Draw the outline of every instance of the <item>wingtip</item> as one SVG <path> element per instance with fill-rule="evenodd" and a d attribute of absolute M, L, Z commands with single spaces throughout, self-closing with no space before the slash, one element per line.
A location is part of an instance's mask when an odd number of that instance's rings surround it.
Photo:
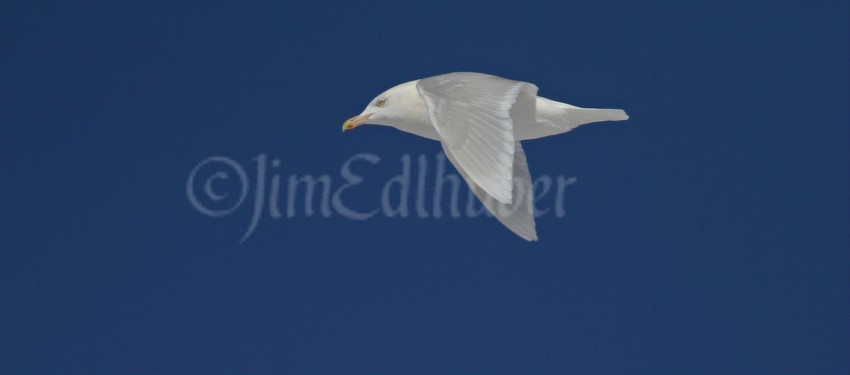
<path fill-rule="evenodd" d="M 509 227 L 513 233 L 525 240 L 531 242 L 538 241 L 538 238 L 535 226 L 536 225 L 532 222 L 530 227 L 522 228 L 513 228 Z"/>
<path fill-rule="evenodd" d="M 534 242 L 538 241 L 538 237 L 536 231 L 529 234 L 526 234 L 520 235 L 522 238 L 529 242 Z"/>

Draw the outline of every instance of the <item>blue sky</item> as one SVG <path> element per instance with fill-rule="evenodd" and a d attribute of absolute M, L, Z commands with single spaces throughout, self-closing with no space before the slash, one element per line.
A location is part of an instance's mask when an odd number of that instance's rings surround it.
<path fill-rule="evenodd" d="M 242 4 L 219 2 L 67 5 L 42 2 L 7 2 L 0 6 L 0 76 L 4 227 L 0 257 L 0 372 L 7 373 L 763 373 L 848 373 L 850 352 L 848 240 L 848 5 L 844 3 L 765 2 L 760 4 L 592 2 L 562 3 L 379 3 Z M 187 199 L 186 182 L 194 167 L 209 157 L 224 156 L 250 168 L 259 154 L 280 161 L 279 176 L 328 175 L 341 184 L 340 167 L 355 154 L 378 155 L 380 162 L 357 167 L 367 182 L 345 194 L 347 206 L 367 209 L 379 203 L 382 183 L 399 173 L 403 155 L 435 157 L 440 144 L 387 128 L 365 127 L 343 134 L 339 126 L 382 91 L 398 83 L 452 71 L 476 71 L 536 83 L 542 96 L 580 106 L 624 108 L 630 121 L 587 125 L 564 135 L 524 143 L 533 176 L 576 177 L 564 194 L 565 216 L 538 218 L 539 242 L 525 243 L 491 218 L 375 218 L 355 222 L 340 215 L 266 219 L 240 244 L 252 216 L 249 204 L 221 218 L 205 217 Z"/>

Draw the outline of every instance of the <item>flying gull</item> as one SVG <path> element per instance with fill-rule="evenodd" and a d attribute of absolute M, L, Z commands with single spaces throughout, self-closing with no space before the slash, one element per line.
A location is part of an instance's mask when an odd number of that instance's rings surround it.
<path fill-rule="evenodd" d="M 517 235 L 528 241 L 537 240 L 533 211 L 532 181 L 520 141 L 534 139 L 563 133 L 583 124 L 604 121 L 619 121 L 628 119 L 628 115 L 621 109 L 582 108 L 537 96 L 538 87 L 533 84 L 480 73 L 462 72 L 441 75 L 412 81 L 395 86 L 373 99 L 362 113 L 344 122 L 343 132 L 365 124 L 384 125 L 440 142 L 447 157 L 456 168 L 474 193 L 497 219 Z"/>

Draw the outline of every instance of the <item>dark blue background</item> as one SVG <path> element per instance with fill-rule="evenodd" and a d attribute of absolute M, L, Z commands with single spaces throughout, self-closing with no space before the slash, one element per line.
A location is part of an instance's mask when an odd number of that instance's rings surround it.
<path fill-rule="evenodd" d="M 767 2 L 757 5 L 709 2 L 531 3 L 403 3 L 367 1 L 355 4 L 317 3 L 306 5 L 154 2 L 132 5 L 65 5 L 9 1 L 0 5 L 2 204 L 0 267 L 0 373 L 627 373 L 846 374 L 850 369 L 850 321 L 848 247 L 848 3 Z M 538 84 L 542 96 L 582 106 L 624 108 L 632 115 L 628 122 L 588 125 L 566 135 L 525 143 L 533 174 L 577 176 L 577 183 L 567 189 L 567 216 L 538 220 L 539 243 L 525 243 L 492 219 L 389 219 L 299 218 L 264 221 L 243 245 L 238 242 L 250 218 L 248 207 L 219 220 L 202 215 L 189 204 L 184 187 L 191 168 L 208 156 L 225 155 L 248 165 L 258 153 L 281 159 L 280 174 L 338 174 L 343 160 L 362 151 L 381 156 L 381 164 L 360 168 L 373 180 L 394 176 L 404 153 L 434 155 L 439 144 L 386 128 L 363 128 L 342 135 L 340 122 L 357 113 L 379 92 L 397 83 L 451 71 L 479 71 Z M 380 192 L 364 188 L 346 198 L 350 206 L 375 207 Z"/>

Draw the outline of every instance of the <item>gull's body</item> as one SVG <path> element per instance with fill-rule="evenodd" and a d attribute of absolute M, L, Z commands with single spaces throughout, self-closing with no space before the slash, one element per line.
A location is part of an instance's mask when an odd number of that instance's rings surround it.
<path fill-rule="evenodd" d="M 403 131 L 441 142 L 447 156 L 489 211 L 516 234 L 527 240 L 536 240 L 530 175 L 520 141 L 539 138 L 566 132 L 582 124 L 603 121 L 616 121 L 628 119 L 624 111 L 617 109 L 602 109 L 582 108 L 536 96 L 537 87 L 531 84 L 478 73 L 451 73 L 404 83 L 387 90 L 370 103 L 362 114 L 344 122 L 343 131 L 364 124 L 371 124 L 391 126 Z"/>

